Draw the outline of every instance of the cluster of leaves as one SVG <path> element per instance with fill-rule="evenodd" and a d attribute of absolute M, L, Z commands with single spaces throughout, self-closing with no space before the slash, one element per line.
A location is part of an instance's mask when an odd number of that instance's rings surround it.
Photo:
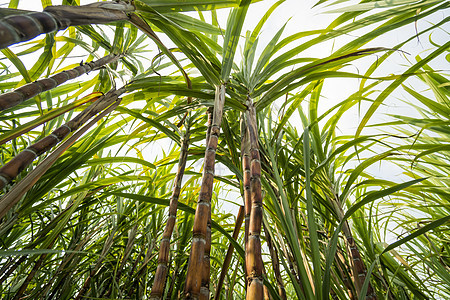
<path fill-rule="evenodd" d="M 434 50 L 397 75 L 374 75 L 390 56 L 413 39 L 425 37 L 449 22 L 449 17 L 407 36 L 392 48 L 362 48 L 379 37 L 448 9 L 449 2 L 436 0 L 387 2 L 363 2 L 335 11 L 341 13 L 326 29 L 295 33 L 283 38 L 284 27 L 260 50 L 258 43 L 264 23 L 284 0 L 274 3 L 252 31 L 242 32 L 243 24 L 253 4 L 250 0 L 181 1 L 165 0 L 137 0 L 132 2 L 143 23 L 123 22 L 107 25 L 84 25 L 45 35 L 16 47 L 2 49 L 3 56 L 0 61 L 0 90 L 5 93 L 13 89 L 77 66 L 72 57 L 81 55 L 85 63 L 111 53 L 121 55 L 120 59 L 84 77 L 70 81 L 0 113 L 1 163 L 6 163 L 30 145 L 42 139 L 119 84 L 126 83 L 121 102 L 115 110 L 95 123 L 54 158 L 49 154 L 40 155 L 6 187 L 2 199 L 15 197 L 13 208 L 2 211 L 0 225 L 0 294 L 3 299 L 83 299 L 144 299 L 149 297 L 157 266 L 160 241 L 168 216 L 167 210 L 180 155 L 182 140 L 188 129 L 190 144 L 178 207 L 176 227 L 171 240 L 169 270 L 163 297 L 173 299 L 182 298 L 191 243 L 196 201 L 200 190 L 208 108 L 213 107 L 216 85 L 226 85 L 225 108 L 216 159 L 219 164 L 212 203 L 211 293 L 218 299 L 245 299 L 244 236 L 231 212 L 243 204 L 242 195 L 241 130 L 238 122 L 250 99 L 254 101 L 257 115 L 264 201 L 263 236 L 266 293 L 274 299 L 363 299 L 368 291 L 380 299 L 444 299 L 450 297 L 449 192 L 449 125 L 450 108 L 448 78 L 428 66 L 432 60 L 442 59 L 450 44 L 434 45 Z M 407 105 L 418 110 L 423 118 L 395 115 L 392 122 L 375 125 L 374 134 L 364 134 L 374 113 L 400 87 L 409 94 Z M 323 113 L 319 114 L 319 102 L 323 97 L 322 91 L 331 78 L 360 78 L 359 89 Z M 303 57 L 302 52 L 366 28 L 371 28 L 327 57 Z M 336 126 L 356 106 L 368 106 L 354 135 L 340 135 Z M 405 176 L 397 182 L 368 173 L 368 167 L 385 162 L 399 166 Z M 363 57 L 374 59 L 363 75 L 346 71 L 346 66 Z M 407 80 L 419 78 L 433 92 L 426 95 L 408 86 Z M 231 9 L 225 28 L 217 23 L 217 9 Z M 30 172 L 49 159 L 55 159 L 43 176 Z M 13 189 L 29 175 L 33 184 L 22 190 Z M 26 68 L 23 59 L 30 55 L 38 58 L 31 68 Z M 223 263 L 230 244 L 235 248 L 229 265 Z M 167 48 L 158 36 L 169 38 L 176 48 Z M 147 43 L 157 43 L 160 52 L 150 52 Z M 217 289 L 221 272 L 224 276 L 225 288 Z M 64 0 L 63 5 L 80 5 L 79 1 Z M 9 8 L 16 9 L 20 1 L 10 1 Z M 243 54 L 237 58 L 238 44 Z M 233 239 L 233 230 L 241 234 Z M 296 117 L 301 125 L 293 126 Z M 14 13 L 8 9 L 2 16 Z M 387 127 L 388 134 L 379 132 Z M 42 1 L 44 7 L 52 1 Z"/>

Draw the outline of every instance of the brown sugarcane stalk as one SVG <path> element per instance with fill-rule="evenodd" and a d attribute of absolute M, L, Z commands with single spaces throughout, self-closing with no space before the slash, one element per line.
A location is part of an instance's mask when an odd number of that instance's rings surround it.
<path fill-rule="evenodd" d="M 4 187 L 29 165 L 31 164 L 34 159 L 46 152 L 65 138 L 69 133 L 74 131 L 77 129 L 92 117 L 116 101 L 121 94 L 125 92 L 125 88 L 111 91 L 92 104 L 73 119 L 58 128 L 49 135 L 22 151 L 6 164 L 0 168 L 0 190 Z M 4 211 L 5 208 L 2 201 L 0 201 L 0 212 Z"/>
<path fill-rule="evenodd" d="M 199 300 L 209 300 L 210 296 L 209 283 L 210 285 L 210 262 L 211 240 L 211 211 L 210 209 L 207 225 L 205 249 L 203 259 L 202 275 L 200 293 Z M 206 144 L 208 144 L 211 137 L 212 126 L 213 120 L 213 110 L 209 108 L 207 111 L 208 121 L 208 125 L 206 139 Z"/>
<path fill-rule="evenodd" d="M 190 137 L 190 127 L 188 123 L 186 127 L 186 131 L 183 139 L 182 140 L 179 161 L 177 173 L 175 179 L 169 206 L 169 216 L 162 236 L 159 253 L 157 270 L 156 271 L 153 285 L 150 296 L 150 299 L 162 299 L 168 271 L 168 264 L 170 248 L 170 241 L 176 221 L 178 201 L 180 195 L 182 179 L 184 174 L 187 159 Z"/>
<path fill-rule="evenodd" d="M 102 111 L 85 125 L 77 131 L 60 145 L 51 153 L 38 165 L 31 171 L 0 199 L 0 219 L 4 217 L 9 210 L 22 198 L 42 176 L 70 146 L 74 143 L 91 127 L 95 125 L 104 117 L 113 111 L 120 104 L 121 100 L 120 97 L 111 105 Z"/>
<path fill-rule="evenodd" d="M 29 40 L 41 34 L 62 30 L 70 26 L 97 24 L 103 24 L 127 20 L 129 19 L 127 13 L 135 10 L 134 6 L 121 1 L 119 2 L 108 1 L 104 2 L 99 2 L 81 6 L 69 6 L 63 5 L 51 6 L 47 6 L 43 12 L 34 12 L 22 15 L 11 15 L 0 20 L 0 50 L 13 44 Z"/>
<path fill-rule="evenodd" d="M 245 118 L 244 113 L 241 117 L 241 154 L 243 174 L 243 195 L 244 201 L 245 219 L 244 242 L 245 255 L 247 255 L 248 251 L 247 247 L 248 243 L 249 229 L 251 206 L 251 201 L 250 180 L 251 176 L 250 171 L 250 161 L 251 163 L 250 154 L 250 147 L 248 127 Z M 248 273 L 244 263 L 244 270 L 245 278 L 248 278 Z M 247 288 L 247 285 L 244 287 Z"/>
<path fill-rule="evenodd" d="M 361 291 L 363 285 L 366 278 L 367 271 L 355 242 L 349 225 L 346 220 L 342 228 L 342 232 L 344 233 L 347 243 L 348 252 L 351 259 L 351 264 L 353 276 L 353 281 L 359 298 Z M 339 219 L 341 222 L 345 214 L 342 210 L 338 196 L 336 195 L 335 199 L 330 200 L 336 211 Z M 367 293 L 365 297 L 366 300 L 376 300 L 377 298 L 376 294 L 370 282 L 369 283 Z"/>
<path fill-rule="evenodd" d="M 213 299 L 218 300 L 220 299 L 220 295 L 225 277 L 227 273 L 232 257 L 232 254 L 234 250 L 234 246 L 230 243 L 229 247 L 226 254 L 219 279 L 216 290 L 215 298 Z M 236 220 L 234 231 L 232 236 L 234 240 L 237 240 L 244 218 L 244 207 L 240 206 Z"/>
<path fill-rule="evenodd" d="M 23 86 L 13 91 L 5 93 L 0 95 L 0 111 L 13 107 L 23 102 L 28 99 L 32 98 L 43 92 L 50 90 L 60 85 L 69 80 L 73 79 L 91 71 L 96 70 L 119 59 L 123 55 L 110 54 L 98 60 L 87 63 L 76 67 L 70 70 L 63 71 L 45 79 L 41 79 Z"/>
<path fill-rule="evenodd" d="M 286 300 L 287 298 L 286 292 L 282 278 L 280 270 L 280 266 L 278 254 L 276 249 L 273 244 L 272 239 L 266 228 L 266 226 L 264 222 L 263 223 L 263 227 L 266 234 L 267 245 L 269 249 L 270 254 L 275 277 L 277 281 L 278 288 L 278 292 L 281 299 Z"/>
<path fill-rule="evenodd" d="M 247 113 L 247 120 L 250 144 L 250 156 L 251 160 L 250 167 L 251 177 L 250 181 L 251 201 L 252 205 L 251 209 L 250 218 L 248 242 L 246 258 L 246 268 L 248 273 L 247 282 L 247 294 L 246 299 L 264 299 L 263 270 L 263 264 L 261 250 L 261 242 L 260 237 L 263 212 L 262 207 L 262 198 L 261 183 L 260 179 L 261 175 L 261 167 L 258 140 L 258 136 L 256 118 L 256 111 L 250 98 L 247 103 L 248 108 Z"/>
<path fill-rule="evenodd" d="M 201 300 L 209 300 L 210 298 L 210 291 L 209 287 L 210 283 L 210 268 L 211 270 L 210 262 L 211 240 L 211 214 L 208 218 L 206 235 L 205 244 L 205 249 L 203 257 L 202 275 L 201 282 L 200 294 L 198 299 Z"/>
<path fill-rule="evenodd" d="M 360 254 L 358 249 L 352 236 L 347 237 L 347 243 L 350 250 L 351 258 L 353 263 L 352 266 L 354 270 L 354 281 L 356 282 L 357 290 L 360 293 L 363 285 L 365 281 L 367 273 L 366 268 L 363 262 Z M 369 281 L 369 284 L 365 298 L 367 300 L 376 300 L 377 298 L 372 286 Z"/>
<path fill-rule="evenodd" d="M 205 152 L 204 167 L 201 187 L 194 220 L 192 245 L 189 260 L 184 293 L 187 299 L 198 299 L 200 291 L 204 265 L 203 263 L 204 259 L 207 234 L 208 234 L 208 223 L 211 212 L 211 203 L 214 175 L 215 158 L 219 137 L 225 99 L 225 85 L 216 86 L 216 94 L 214 106 L 213 121 L 211 132 Z"/>

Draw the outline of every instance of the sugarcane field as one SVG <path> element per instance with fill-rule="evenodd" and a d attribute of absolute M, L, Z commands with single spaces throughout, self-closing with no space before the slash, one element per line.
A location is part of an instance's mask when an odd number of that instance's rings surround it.
<path fill-rule="evenodd" d="M 447 0 L 125 0 L 0 0 L 0 300 L 118 299 L 263 300 L 450 300 L 450 4 Z"/>

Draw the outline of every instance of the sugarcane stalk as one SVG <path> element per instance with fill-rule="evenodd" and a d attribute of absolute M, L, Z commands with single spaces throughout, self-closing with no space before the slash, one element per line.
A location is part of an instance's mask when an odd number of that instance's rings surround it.
<path fill-rule="evenodd" d="M 247 281 L 247 294 L 246 299 L 264 299 L 263 270 L 263 264 L 261 250 L 261 242 L 260 237 L 263 212 L 262 207 L 261 172 L 260 156 L 259 152 L 258 137 L 256 118 L 256 111 L 250 98 L 247 102 L 248 109 L 247 112 L 247 120 L 250 144 L 250 159 L 251 157 L 250 170 L 251 176 L 250 180 L 251 202 L 251 208 L 249 230 L 248 242 L 246 258 L 246 266 L 248 274 Z"/>
<path fill-rule="evenodd" d="M 0 20 L 0 50 L 14 44 L 29 40 L 41 34 L 62 30 L 70 26 L 97 24 L 103 24 L 128 20 L 128 13 L 135 10 L 133 5 L 123 2 L 104 1 L 80 6 L 56 5 L 58 6 L 47 6 L 43 12 L 34 12 L 22 15 L 11 15 Z"/>
<path fill-rule="evenodd" d="M 60 145 L 38 165 L 21 180 L 0 199 L 0 219 L 4 217 L 9 210 L 21 199 L 56 161 L 62 154 L 91 127 L 93 126 L 108 114 L 112 112 L 120 104 L 121 100 L 119 97 L 115 102 L 100 113 L 87 124 L 78 130 Z"/>
<path fill-rule="evenodd" d="M 230 243 L 224 260 L 219 279 L 216 289 L 215 300 L 219 300 L 220 299 L 220 295 L 225 277 L 226 275 L 231 261 L 234 248 L 233 244 Z M 234 240 L 237 240 L 244 218 L 244 207 L 240 206 L 237 217 L 236 218 L 235 227 L 232 236 Z"/>
<path fill-rule="evenodd" d="M 74 131 L 77 129 L 92 117 L 116 101 L 121 94 L 125 92 L 125 88 L 121 88 L 121 89 L 108 92 L 108 93 L 92 104 L 73 119 L 58 128 L 49 135 L 22 151 L 6 164 L 0 168 L 0 189 L 2 189 L 33 161 L 36 158 L 49 150 L 65 138 L 69 133 Z M 4 212 L 6 208 L 1 200 L 0 202 L 0 212 Z"/>
<path fill-rule="evenodd" d="M 177 173 L 175 179 L 169 206 L 169 216 L 162 236 L 159 253 L 157 270 L 155 274 L 154 281 L 150 296 L 150 299 L 162 299 L 168 271 L 168 265 L 170 249 L 170 242 L 176 220 L 178 201 L 181 190 L 181 186 L 186 164 L 190 138 L 190 127 L 189 123 L 186 127 L 186 131 L 182 140 L 179 161 Z"/>
<path fill-rule="evenodd" d="M 281 299 L 286 300 L 287 298 L 286 292 L 282 278 L 280 270 L 280 264 L 278 254 L 276 249 L 273 244 L 271 236 L 266 228 L 266 225 L 264 221 L 263 223 L 263 227 L 266 234 L 266 238 L 267 244 L 271 258 L 273 268 L 275 277 L 277 281 L 278 288 L 278 292 Z"/>
<path fill-rule="evenodd" d="M 208 232 L 208 223 L 210 219 L 211 209 L 211 203 L 214 175 L 215 158 L 219 137 L 225 99 L 225 85 L 216 86 L 216 93 L 213 116 L 213 122 L 211 128 L 211 133 L 206 147 L 204 163 L 204 167 L 200 192 L 194 219 L 193 232 L 193 237 L 186 278 L 185 289 L 184 294 L 187 299 L 197 299 L 199 298 L 204 266 L 203 262 L 204 258 Z"/>
<path fill-rule="evenodd" d="M 249 229 L 251 206 L 251 201 L 250 180 L 251 176 L 250 171 L 250 144 L 248 135 L 249 135 L 244 113 L 241 118 L 241 154 L 243 174 L 243 187 L 244 209 L 245 213 L 244 242 L 245 255 L 247 255 L 248 251 L 247 247 L 248 243 Z M 244 270 L 245 278 L 249 277 L 244 263 Z M 247 285 L 244 286 L 247 288 Z"/>
<path fill-rule="evenodd" d="M 205 243 L 205 249 L 203 257 L 202 275 L 201 282 L 200 294 L 198 299 L 201 300 L 209 300 L 210 298 L 210 291 L 209 287 L 210 283 L 210 268 L 211 270 L 210 262 L 211 240 L 211 216 L 209 216 L 207 224 L 207 227 Z"/>
<path fill-rule="evenodd" d="M 347 244 L 349 255 L 351 259 L 351 264 L 353 276 L 353 281 L 359 298 L 360 296 L 361 290 L 366 278 L 367 271 L 355 242 L 349 225 L 347 221 L 345 221 L 342 230 L 345 236 Z M 336 195 L 335 199 L 331 201 L 337 213 L 339 220 L 342 221 L 344 214 L 343 210 L 342 210 L 338 196 Z M 376 300 L 377 298 L 376 294 L 370 282 L 369 283 L 366 296 L 365 297 L 366 300 Z"/>
<path fill-rule="evenodd" d="M 350 236 L 346 237 L 348 246 L 349 247 L 352 261 L 352 266 L 354 270 L 354 280 L 356 284 L 358 294 L 361 294 L 361 289 L 365 281 L 367 273 L 366 268 L 363 262 L 360 254 L 353 237 L 349 235 Z M 377 298 L 370 281 L 365 298 L 367 300 L 376 300 Z"/>
<path fill-rule="evenodd" d="M 210 296 L 209 283 L 210 285 L 210 262 L 211 240 L 211 209 L 208 218 L 206 236 L 205 250 L 203 258 L 202 276 L 199 300 L 209 300 Z M 206 137 L 206 144 L 208 144 L 211 137 L 212 126 L 213 120 L 213 110 L 209 107 L 207 111 L 208 121 L 208 125 Z"/>
<path fill-rule="evenodd" d="M 91 71 L 96 70 L 106 65 L 116 61 L 123 56 L 121 55 L 109 54 L 101 59 L 80 65 L 70 70 L 63 71 L 48 78 L 38 80 L 20 87 L 13 91 L 5 93 L 0 95 L 0 111 L 13 107 L 27 100 L 36 96 L 41 93 L 52 89 L 64 83 L 69 80 L 71 80 Z"/>

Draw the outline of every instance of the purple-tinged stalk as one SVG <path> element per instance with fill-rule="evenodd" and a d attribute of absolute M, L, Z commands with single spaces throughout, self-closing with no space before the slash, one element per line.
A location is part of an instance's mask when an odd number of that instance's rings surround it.
<path fill-rule="evenodd" d="M 210 296 L 210 291 L 209 287 L 210 281 L 210 262 L 211 240 L 211 210 L 210 212 L 207 224 L 206 238 L 205 249 L 203 259 L 203 266 L 202 271 L 201 286 L 200 291 L 199 300 L 209 300 Z M 211 136 L 212 127 L 213 121 L 213 110 L 209 108 L 207 111 L 208 121 L 208 125 L 206 137 L 206 143 L 208 146 Z"/>
<path fill-rule="evenodd" d="M 210 223 L 211 207 L 211 202 L 214 178 L 215 158 L 222 119 L 225 96 L 225 85 L 216 86 L 216 94 L 214 106 L 213 119 L 210 136 L 207 142 L 205 153 L 202 182 L 194 220 L 193 231 L 193 237 L 187 273 L 186 277 L 185 290 L 184 294 L 187 299 L 199 299 L 201 289 L 204 267 L 205 251 L 207 243 L 208 231 L 208 223 Z"/>
<path fill-rule="evenodd" d="M 243 174 L 243 191 L 245 220 L 244 239 L 244 244 L 245 254 L 247 255 L 248 251 L 247 247 L 248 243 L 249 229 L 251 206 L 251 201 L 250 180 L 251 176 L 250 171 L 250 149 L 249 134 L 247 124 L 244 113 L 241 117 L 241 154 Z M 244 270 L 245 278 L 248 278 L 248 273 L 244 263 Z M 244 287 L 247 288 L 247 285 Z"/>
<path fill-rule="evenodd" d="M 248 102 L 247 120 L 250 144 L 250 156 L 251 160 L 250 167 L 251 179 L 250 177 L 251 206 L 249 230 L 246 258 L 246 268 L 248 273 L 247 282 L 247 294 L 246 299 L 264 299 L 263 270 L 263 263 L 261 249 L 261 240 L 260 238 L 263 213 L 262 201 L 261 178 L 261 167 L 258 140 L 258 133 L 256 117 L 256 111 L 250 98 Z"/>
<path fill-rule="evenodd" d="M 128 13 L 135 10 L 134 6 L 121 1 L 117 2 L 109 1 L 104 2 L 99 2 L 81 6 L 71 6 L 67 5 L 47 6 L 43 12 L 36 12 L 20 15 L 15 14 L 4 18 L 0 20 L 0 50 L 11 45 L 29 40 L 41 34 L 62 30 L 70 26 L 97 24 L 103 24 L 129 20 Z"/>
<path fill-rule="evenodd" d="M 91 71 L 96 70 L 106 65 L 116 61 L 122 56 L 119 55 L 110 54 L 98 60 L 81 65 L 69 70 L 63 71 L 48 78 L 38 80 L 20 87 L 13 91 L 5 93 L 0 95 L 0 111 L 13 107 L 41 93 L 52 89 L 64 83 L 69 80 L 71 80 Z"/>
<path fill-rule="evenodd" d="M 174 182 L 173 190 L 170 201 L 169 208 L 169 216 L 162 236 L 158 259 L 158 264 L 154 279 L 154 281 L 150 296 L 150 299 L 162 299 L 168 271 L 168 265 L 170 249 L 170 242 L 176 221 L 178 202 L 181 190 L 181 186 L 186 164 L 190 138 L 190 129 L 189 124 L 186 127 L 186 131 L 182 140 L 181 145 L 180 154 L 177 173 Z"/>

